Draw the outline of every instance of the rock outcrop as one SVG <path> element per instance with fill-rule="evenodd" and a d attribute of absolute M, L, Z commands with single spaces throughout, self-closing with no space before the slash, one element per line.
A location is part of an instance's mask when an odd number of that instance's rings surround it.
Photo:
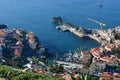
<path fill-rule="evenodd" d="M 63 21 L 61 17 L 59 15 L 58 17 L 54 17 L 52 18 L 52 22 L 58 25 L 64 24 L 63 23 Z"/>

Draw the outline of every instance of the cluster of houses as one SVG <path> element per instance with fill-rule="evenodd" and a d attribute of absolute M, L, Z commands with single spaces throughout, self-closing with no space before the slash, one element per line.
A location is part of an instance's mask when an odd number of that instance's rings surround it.
<path fill-rule="evenodd" d="M 104 80 L 105 76 L 110 73 L 112 78 L 117 76 L 118 77 L 119 77 L 118 79 L 116 78 L 113 79 L 115 80 L 119 80 L 120 78 L 120 70 L 119 66 L 120 68 L 120 57 L 117 56 L 115 52 L 112 51 L 117 48 L 119 51 L 120 49 L 120 41 L 119 39 L 115 39 L 115 34 L 120 32 L 120 26 L 117 27 L 112 29 L 102 30 L 98 30 L 99 34 L 104 35 L 105 38 L 105 35 L 108 40 L 103 44 L 103 43 L 99 46 L 101 47 L 91 48 L 90 51 L 84 51 L 71 53 L 71 52 L 62 57 L 61 57 L 56 61 L 58 64 L 62 64 L 67 71 L 71 70 L 71 67 L 75 67 L 71 65 L 75 65 L 74 63 L 80 64 L 79 67 L 76 68 L 79 69 L 82 71 L 82 69 L 86 69 L 85 68 L 89 70 L 92 75 L 99 76 L 104 76 L 99 80 Z M 114 67 L 116 67 L 116 69 L 119 69 L 119 70 L 118 71 L 114 70 L 106 71 L 105 70 L 107 66 Z M 84 65 L 84 64 L 88 64 L 89 68 Z M 120 55 L 120 52 L 118 52 L 116 53 Z M 82 68 L 81 66 L 82 64 Z"/>
<path fill-rule="evenodd" d="M 5 27 L 1 28 L 0 29 L 0 59 L 1 61 L 5 60 L 3 61 L 7 60 L 6 61 L 9 59 L 16 58 L 21 58 L 23 56 L 31 54 L 35 55 L 33 54 L 38 53 L 40 54 L 45 52 L 45 48 L 36 37 L 33 33 L 34 32 L 28 32 L 24 30 L 17 28 L 15 28 L 11 30 L 5 29 L 8 27 Z M 2 25 L 0 25 L 0 27 L 4 26 Z"/>
<path fill-rule="evenodd" d="M 99 80 L 120 80 L 120 73 L 115 73 L 107 72 L 103 72 Z"/>

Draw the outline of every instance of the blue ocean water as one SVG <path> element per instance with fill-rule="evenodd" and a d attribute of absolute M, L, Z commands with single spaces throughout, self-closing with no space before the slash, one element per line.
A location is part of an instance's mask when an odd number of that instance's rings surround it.
<path fill-rule="evenodd" d="M 61 53 L 66 52 L 70 50 L 74 50 L 79 47 L 82 46 L 88 46 L 88 49 L 95 47 L 99 45 L 96 41 L 89 39 L 84 39 L 76 37 L 72 34 L 68 32 L 62 33 L 64 32 L 58 31 L 56 30 L 54 24 L 52 24 L 51 19 L 54 16 L 62 16 L 64 21 L 66 22 L 70 22 L 78 26 L 81 26 L 87 28 L 99 29 L 99 25 L 86 19 L 86 17 L 90 17 L 98 20 L 101 21 L 107 25 L 103 28 L 105 29 L 114 27 L 120 25 L 120 0 L 0 0 L 0 24 L 8 24 L 10 29 L 11 28 L 18 27 L 22 28 L 26 30 L 33 31 L 40 39 L 43 44 L 48 48 L 49 48 L 50 52 Z M 101 2 L 104 6 L 103 7 L 99 7 L 99 5 Z"/>

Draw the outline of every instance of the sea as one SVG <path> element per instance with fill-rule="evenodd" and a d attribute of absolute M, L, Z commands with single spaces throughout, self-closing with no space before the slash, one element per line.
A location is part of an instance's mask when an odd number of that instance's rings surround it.
<path fill-rule="evenodd" d="M 80 26 L 85 28 L 96 29 L 100 29 L 99 24 L 98 24 L 87 19 L 86 17 L 89 17 L 97 20 L 101 22 L 106 24 L 107 25 L 102 28 L 104 29 L 113 28 L 120 25 L 120 0 L 0 0 L 0 24 L 7 24 L 9 29 L 16 28 L 21 28 L 30 31 L 34 32 L 35 35 L 39 37 L 40 40 L 46 48 L 49 48 L 49 52 L 54 53 L 58 53 L 63 54 L 68 52 L 69 51 L 74 51 L 81 46 L 86 46 L 88 50 L 94 47 L 98 47 L 99 45 L 99 43 L 91 39 L 87 39 L 79 38 L 76 36 L 68 32 L 63 32 L 55 29 L 56 25 L 52 23 L 52 17 L 59 16 L 60 16 L 63 18 L 64 22 L 69 22 L 77 26 Z M 103 7 L 99 7 L 102 3 Z"/>

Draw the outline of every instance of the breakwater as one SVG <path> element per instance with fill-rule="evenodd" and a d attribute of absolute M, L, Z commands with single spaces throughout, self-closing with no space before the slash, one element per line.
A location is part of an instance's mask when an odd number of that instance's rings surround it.
<path fill-rule="evenodd" d="M 95 40 L 101 44 L 103 45 L 107 43 L 110 43 L 113 39 L 114 41 L 114 36 L 115 32 L 114 34 L 116 28 L 109 29 L 105 30 L 98 30 L 92 29 L 88 29 L 81 27 L 76 26 L 70 23 L 63 23 L 65 22 L 61 23 L 62 18 L 61 20 L 61 17 L 57 18 L 55 18 L 55 21 L 53 17 L 54 22 L 56 23 L 60 23 L 62 24 L 58 24 L 56 28 L 57 29 L 59 29 L 63 31 L 63 32 L 68 31 L 74 34 L 79 37 L 87 37 Z"/>

